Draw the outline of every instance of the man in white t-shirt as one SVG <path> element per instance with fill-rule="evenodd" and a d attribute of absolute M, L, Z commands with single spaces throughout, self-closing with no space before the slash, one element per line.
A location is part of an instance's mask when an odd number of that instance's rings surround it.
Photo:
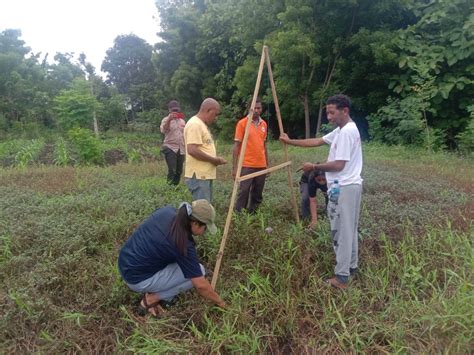
<path fill-rule="evenodd" d="M 291 139 L 285 134 L 280 135 L 280 140 L 287 144 L 304 147 L 316 147 L 326 144 L 331 145 L 327 163 L 317 164 L 307 162 L 303 164 L 303 171 L 321 170 L 326 171 L 329 192 L 333 183 L 338 180 L 340 191 L 339 198 L 334 201 L 330 200 L 327 208 L 330 221 L 334 249 L 336 256 L 335 277 L 328 279 L 326 283 L 337 288 L 346 289 L 349 281 L 349 277 L 357 271 L 358 263 L 358 226 L 362 186 L 361 172 L 363 164 L 360 134 L 350 115 L 351 100 L 347 95 L 334 95 L 327 100 L 326 109 L 328 121 L 336 127 L 332 132 L 321 138 L 314 138 L 297 140 Z"/>

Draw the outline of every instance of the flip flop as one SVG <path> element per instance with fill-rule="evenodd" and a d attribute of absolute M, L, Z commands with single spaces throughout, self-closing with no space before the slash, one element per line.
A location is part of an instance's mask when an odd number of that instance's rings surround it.
<path fill-rule="evenodd" d="M 148 304 L 147 299 L 147 293 L 145 293 L 137 308 L 137 313 L 141 316 L 145 316 L 148 314 L 155 318 L 160 318 L 165 312 L 165 311 L 161 306 L 159 301 L 154 302 L 150 304 Z M 149 310 L 151 309 L 156 313 L 154 314 Z M 141 301 L 143 301 L 144 306 L 142 306 Z"/>

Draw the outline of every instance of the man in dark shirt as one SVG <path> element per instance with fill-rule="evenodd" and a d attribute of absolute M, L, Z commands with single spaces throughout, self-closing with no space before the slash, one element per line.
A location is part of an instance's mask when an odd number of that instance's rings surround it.
<path fill-rule="evenodd" d="M 328 201 L 328 197 L 327 192 L 328 190 L 327 183 L 324 172 L 320 171 L 314 171 L 310 172 L 304 172 L 301 177 L 300 182 L 301 203 L 302 219 L 305 219 L 311 217 L 311 221 L 309 226 L 312 230 L 316 226 L 317 222 L 317 202 L 316 195 L 318 189 L 323 193 L 325 200 L 325 206 L 327 209 Z"/>

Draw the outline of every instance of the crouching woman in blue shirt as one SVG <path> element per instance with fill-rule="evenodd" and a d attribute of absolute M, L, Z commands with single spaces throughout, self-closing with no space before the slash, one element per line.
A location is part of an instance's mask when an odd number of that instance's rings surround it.
<path fill-rule="evenodd" d="M 144 294 L 139 306 L 140 313 L 150 313 L 154 316 L 158 316 L 164 311 L 159 304 L 163 301 L 170 301 L 178 294 L 194 287 L 201 296 L 224 308 L 225 304 L 221 298 L 213 289 L 204 276 L 205 272 L 204 267 L 199 262 L 193 237 L 203 235 L 207 229 L 212 235 L 216 232 L 214 207 L 206 200 L 202 199 L 187 203 L 182 203 L 178 209 L 168 206 L 158 209 L 136 229 L 123 246 L 120 252 L 118 263 L 120 274 L 131 290 Z"/>

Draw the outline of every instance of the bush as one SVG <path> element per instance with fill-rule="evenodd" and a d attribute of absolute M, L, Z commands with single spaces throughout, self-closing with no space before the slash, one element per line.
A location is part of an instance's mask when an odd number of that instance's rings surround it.
<path fill-rule="evenodd" d="M 468 110 L 470 113 L 470 119 L 468 124 L 465 130 L 456 136 L 458 140 L 458 148 L 461 153 L 466 154 L 471 154 L 474 150 L 474 105 L 468 106 Z"/>
<path fill-rule="evenodd" d="M 376 114 L 368 116 L 369 126 L 369 132 L 372 139 L 385 143 L 392 144 L 409 144 L 422 145 L 424 141 L 423 134 L 424 125 L 421 107 L 422 105 L 419 98 L 413 97 L 408 97 L 402 100 L 389 98 L 387 105 L 379 109 Z"/>
<path fill-rule="evenodd" d="M 71 141 L 74 145 L 80 158 L 81 163 L 88 164 L 102 164 L 104 160 L 103 156 L 103 152 L 102 148 L 101 143 L 93 134 L 91 130 L 77 127 L 68 131 L 68 136 Z"/>

